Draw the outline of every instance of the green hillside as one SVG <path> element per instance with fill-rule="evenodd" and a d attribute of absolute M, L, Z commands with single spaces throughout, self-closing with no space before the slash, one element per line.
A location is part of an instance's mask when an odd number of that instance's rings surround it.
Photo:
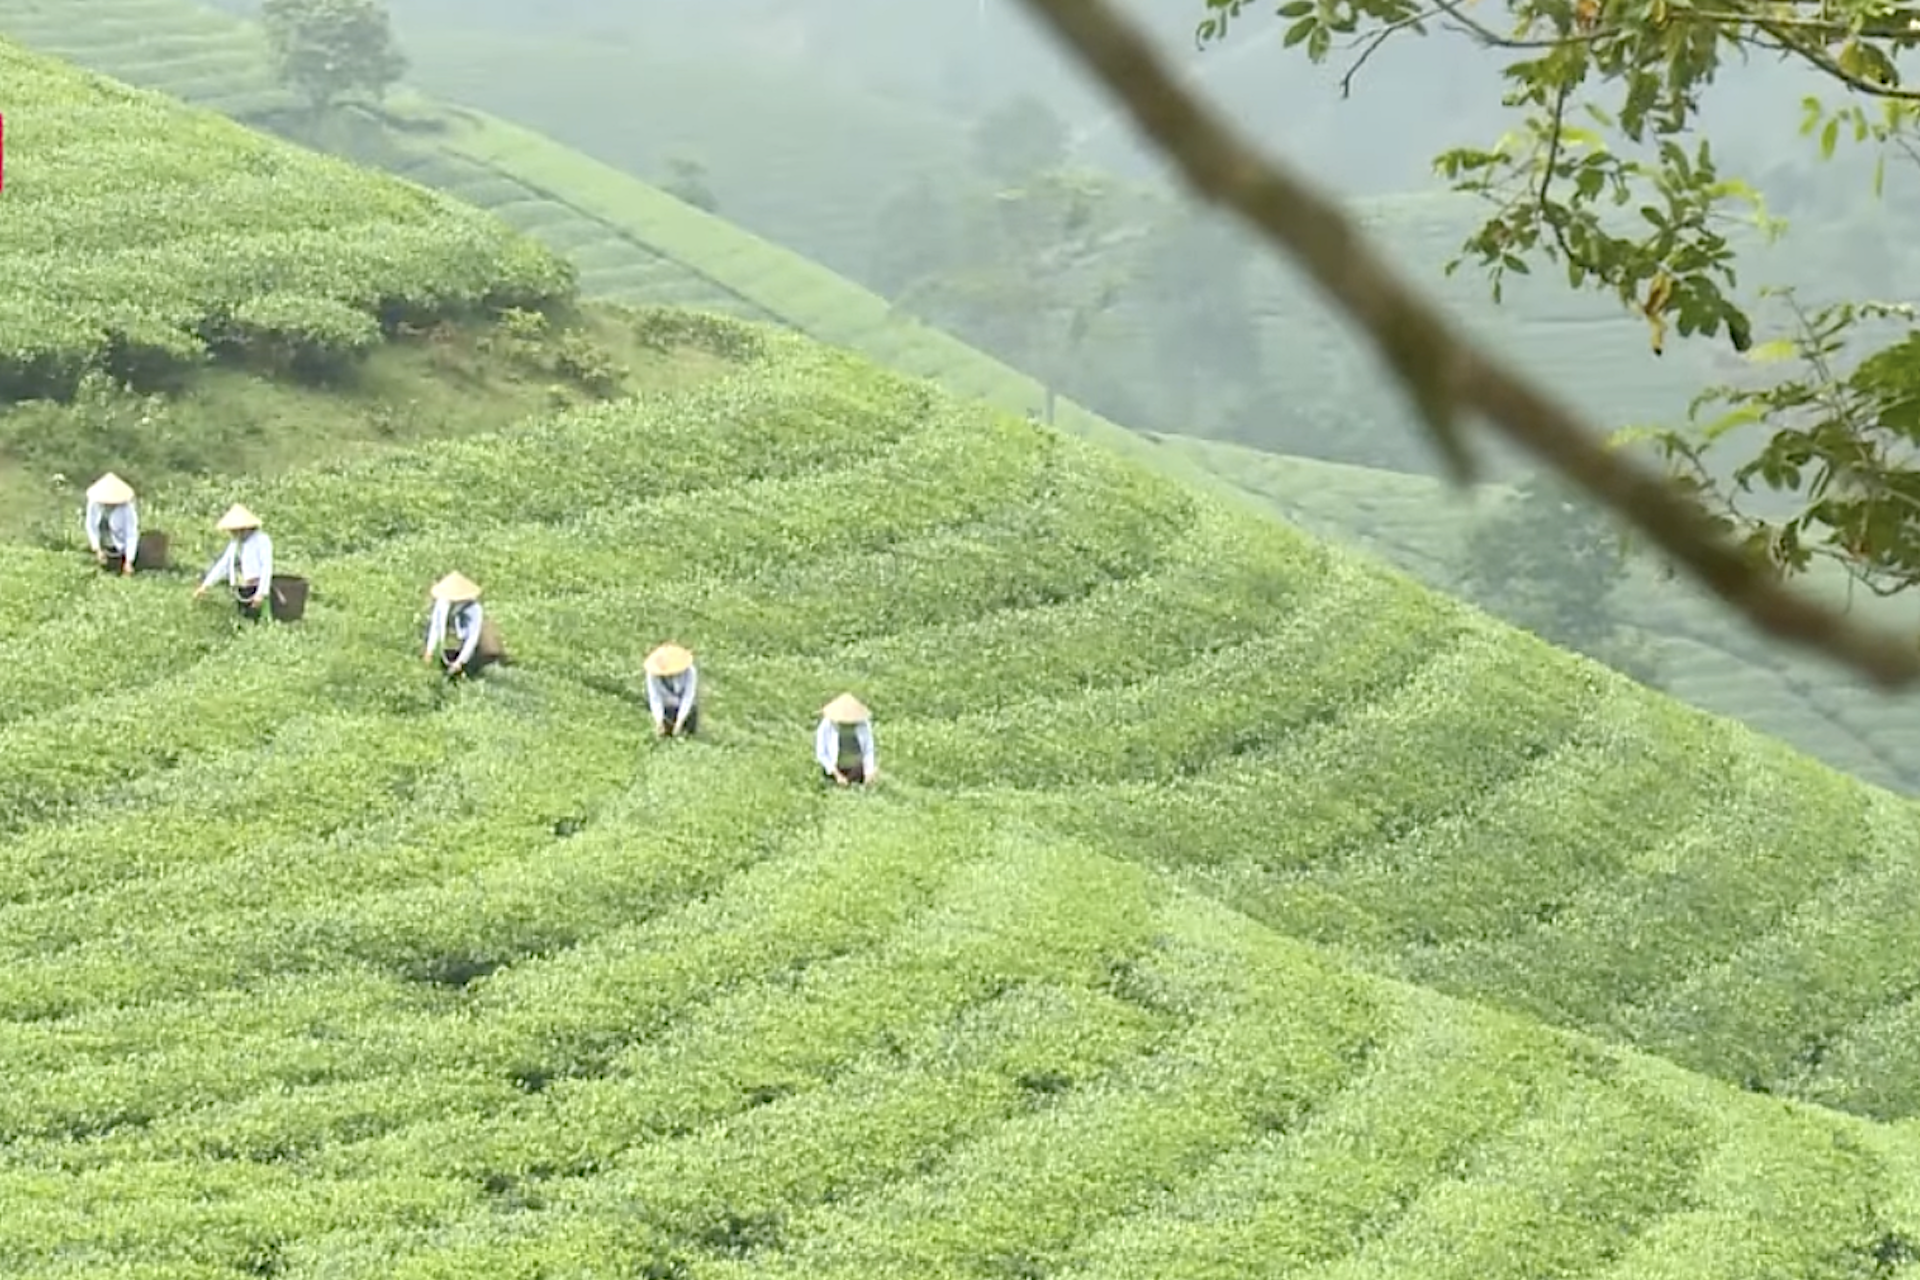
<path fill-rule="evenodd" d="M 1920 1129 L 1920 1086 L 1911 1063 L 1915 808 L 1513 632 L 1383 569 L 1107 451 L 779 331 L 672 311 L 496 310 L 552 261 L 504 239 L 488 282 L 453 254 L 422 288 L 471 310 L 393 327 L 303 381 L 274 330 L 176 364 L 160 413 L 226 379 L 289 396 L 333 456 L 246 476 L 156 462 L 142 504 L 173 527 L 188 572 L 102 576 L 72 544 L 5 541 L 0 572 L 0 1270 L 42 1278 L 491 1280 L 545 1276 L 1240 1277 L 1326 1270 L 1423 1279 L 1571 1274 L 1847 1280 L 1907 1266 L 1920 1242 Z M 6 49 L 6 67 L 43 104 L 94 104 L 118 144 L 215 185 L 293 152 Z M 237 496 L 266 517 L 281 562 L 316 588 L 302 623 L 250 626 L 186 596 L 213 517 Z M 481 581 L 516 663 L 454 687 L 416 660 L 425 585 L 454 564 Z M 807 755 L 816 707 L 850 685 L 877 709 L 885 780 L 869 794 L 822 788 Z M 703 663 L 703 738 L 656 744 L 637 694 L 639 658 L 664 634 L 693 645 Z M 456 395 L 499 430 L 369 439 L 353 427 L 384 378 L 389 394 Z M 259 272 L 298 280 L 320 250 L 290 235 L 280 255 L 228 252 L 213 234 L 191 298 L 235 298 Z M 79 134 L 45 132 L 34 184 L 59 191 L 96 159 Z M 330 166 L 331 209 L 378 209 L 408 189 Z M 422 213 L 418 246 L 469 243 L 488 223 Z M 311 299 L 317 314 L 362 314 L 345 295 Z"/>
<path fill-rule="evenodd" d="M 56 63 L 0 40 L 0 70 L 14 95 L 9 144 L 7 286 L 0 307 L 0 491 L 0 534 L 24 535 L 54 517 L 62 545 L 71 537 L 71 499 L 87 478 L 111 467 L 142 483 L 181 474 L 272 471 L 390 442 L 492 431 L 533 413 L 705 375 L 712 358 L 692 356 L 617 317 L 564 313 L 575 289 L 572 265 L 488 215 L 437 192 L 274 141 L 211 113 L 184 113 L 177 102 Z M 553 314 L 536 332 L 499 324 L 501 316 L 532 318 L 538 308 Z"/>
<path fill-rule="evenodd" d="M 1467 196 L 1419 194 L 1356 202 L 1359 219 L 1389 256 L 1491 350 L 1567 400 L 1604 431 L 1632 424 L 1684 423 L 1690 401 L 1707 385 L 1725 382 L 1738 361 L 1723 339 L 1673 344 L 1663 356 L 1652 353 L 1647 323 L 1611 296 L 1568 289 L 1564 270 L 1541 266 L 1536 274 L 1506 278 L 1501 303 L 1493 303 L 1485 270 L 1468 263 L 1449 279 L 1438 270 L 1485 219 L 1486 206 Z M 1289 266 L 1265 263 L 1250 286 L 1263 335 L 1267 374 L 1300 420 L 1318 425 L 1323 438 L 1346 424 L 1402 423 L 1407 437 L 1418 438 L 1420 424 L 1363 339 L 1329 315 L 1325 305 Z M 1794 285 L 1810 303 L 1841 297 L 1899 299 L 1920 295 L 1920 260 L 1904 230 L 1904 204 L 1891 195 L 1885 203 L 1860 209 L 1845 220 L 1795 215 L 1793 233 L 1770 246 L 1738 226 L 1728 231 L 1740 249 L 1740 293 L 1762 336 L 1787 332 L 1792 318 L 1780 302 L 1759 297 L 1761 286 Z M 1395 461 L 1403 469 L 1441 473 L 1430 450 L 1410 449 Z M 1242 442 L 1272 448 L 1272 438 Z M 1296 440 L 1310 433 L 1289 424 Z"/>
<path fill-rule="evenodd" d="M 938 332 L 892 316 L 886 301 L 857 288 L 827 269 L 682 203 L 631 176 L 535 134 L 473 111 L 402 93 L 379 121 L 361 115 L 337 142 L 362 162 L 388 168 L 490 211 L 575 261 L 586 294 L 626 302 L 700 306 L 782 323 L 898 367 L 936 378 L 952 389 L 1021 410 L 1040 404 L 1041 392 L 1029 379 Z M 258 125 L 283 124 L 297 113 L 295 103 L 272 84 L 260 34 L 249 22 L 182 0 L 0 0 L 0 29 L 31 47 Z"/>
<path fill-rule="evenodd" d="M 695 305 L 783 323 L 896 368 L 931 377 L 949 391 L 1024 412 L 1041 401 L 1033 381 L 948 336 L 890 316 L 888 303 L 815 264 L 688 207 L 634 178 L 497 119 L 403 95 L 384 123 L 363 119 L 344 142 L 356 155 L 483 207 L 570 257 L 588 295 L 632 302 Z M 1887 709 L 1820 668 L 1751 647 L 1737 626 L 1648 590 L 1649 624 L 1661 632 L 1676 691 L 1712 710 L 1736 715 L 1842 768 L 1905 790 L 1920 786 L 1905 739 L 1901 706 Z M 289 110 L 289 100 L 268 83 L 257 31 L 232 17 L 177 0 L 102 0 L 82 10 L 74 0 L 0 0 L 0 28 L 34 45 L 139 83 L 251 119 L 270 121 Z M 1299 411 L 1381 392 L 1344 332 L 1295 315 L 1299 295 L 1269 278 L 1269 346 L 1314 376 L 1299 381 L 1318 390 Z M 1062 404 L 1058 424 L 1192 482 L 1262 490 L 1266 481 L 1246 478 L 1265 466 L 1230 449 L 1211 460 L 1205 450 L 1156 448 L 1071 404 Z M 1610 316 L 1595 320 L 1606 341 L 1560 349 L 1604 353 L 1607 384 L 1642 387 L 1664 402 L 1705 377 L 1678 352 L 1659 365 L 1664 379 L 1651 380 L 1640 329 Z M 1356 489 L 1377 487 L 1388 506 L 1406 489 L 1390 474 L 1349 472 L 1322 532 L 1349 539 L 1370 533 L 1363 511 L 1377 504 Z M 1419 246 L 1451 231 L 1439 204 L 1382 205 L 1420 223 Z M 1311 489 L 1287 495 L 1287 509 L 1314 510 Z M 1554 305 L 1586 315 L 1594 305 L 1562 300 Z"/>
<path fill-rule="evenodd" d="M 1913 809 L 1513 634 L 1390 576 L 1014 418 L 989 418 L 850 360 L 768 333 L 763 356 L 721 383 L 250 485 L 174 486 L 166 509 L 210 515 L 240 491 L 324 594 L 302 625 L 245 630 L 184 600 L 184 579 L 113 581 L 50 551 L 9 555 L 10 658 L 0 803 L 9 830 L 0 922 L 0 1045 L 13 1069 L 1 1112 L 0 1259 L 35 1274 L 370 1276 L 705 1274 L 1219 1276 L 1341 1264 L 1389 1275 L 1516 1275 L 1589 1263 L 1636 1274 L 1844 1276 L 1920 1230 L 1914 1136 L 1766 1101 L 1656 1062 L 1346 968 L 1254 920 L 1344 945 L 1354 960 L 1628 1036 L 1700 1065 L 1893 1116 L 1914 1102 L 1899 996 L 1911 967 Z M 452 562 L 479 577 L 519 663 L 474 687 L 448 691 L 415 658 L 422 586 Z M 806 755 L 813 709 L 848 684 L 877 707 L 887 784 L 870 796 L 821 790 Z M 653 747 L 635 694 L 638 658 L 663 633 L 697 648 L 710 685 L 708 740 Z"/>
<path fill-rule="evenodd" d="M 382 329 L 540 304 L 574 286 L 569 266 L 486 215 L 408 183 L 357 181 L 346 163 L 275 144 L 211 112 L 184 117 L 170 100 L 113 86 L 0 42 L 0 68 L 15 99 L 33 105 L 13 118 L 7 256 L 0 271 L 0 396 L 8 400 L 70 398 L 85 375 L 98 371 L 144 391 L 222 347 L 275 348 L 320 370 L 327 362 L 378 344 Z"/>

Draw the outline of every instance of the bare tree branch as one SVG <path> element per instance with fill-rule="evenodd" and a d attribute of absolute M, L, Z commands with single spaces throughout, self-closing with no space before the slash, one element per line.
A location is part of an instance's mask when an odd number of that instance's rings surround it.
<path fill-rule="evenodd" d="M 1866 628 L 1790 589 L 1748 558 L 1666 479 L 1608 448 L 1563 405 L 1462 338 L 1377 255 L 1338 206 L 1284 166 L 1263 157 L 1183 88 L 1138 30 L 1104 0 L 1023 0 L 1116 97 L 1201 196 L 1231 210 L 1307 271 L 1327 298 L 1361 325 L 1423 413 L 1436 437 L 1462 458 L 1454 415 L 1461 409 L 1477 411 L 1497 429 L 1619 513 L 1720 598 L 1761 630 L 1827 654 L 1891 689 L 1920 677 L 1920 645 L 1890 634 Z"/>
<path fill-rule="evenodd" d="M 1423 22 L 1433 17 L 1440 9 L 1416 12 L 1404 18 L 1386 25 L 1366 38 L 1364 48 L 1343 74 L 1339 82 L 1342 99 L 1349 98 L 1355 78 L 1364 65 L 1383 44 L 1399 31 L 1410 27 L 1418 29 Z M 1357 37 L 1348 47 L 1361 42 Z"/>

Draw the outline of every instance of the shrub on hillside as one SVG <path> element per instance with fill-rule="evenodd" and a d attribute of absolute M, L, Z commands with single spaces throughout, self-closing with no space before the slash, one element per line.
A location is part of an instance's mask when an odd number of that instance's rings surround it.
<path fill-rule="evenodd" d="M 159 404 L 158 397 L 129 398 L 118 385 L 97 372 L 77 381 L 69 404 L 40 398 L 15 405 L 0 417 L 0 454 L 36 473 L 88 476 L 115 469 L 135 475 L 151 455 L 133 442 L 144 444 Z M 71 544 L 71 530 L 61 526 L 61 546 Z"/>
<path fill-rule="evenodd" d="M 277 374 L 313 384 L 337 381 L 383 341 L 380 326 L 371 316 L 331 299 L 276 292 L 244 302 L 227 314 L 212 319 L 204 329 L 214 351 Z"/>
<path fill-rule="evenodd" d="M 687 346 L 697 347 L 729 361 L 742 362 L 761 358 L 765 345 L 759 332 L 731 317 L 664 307 L 646 309 L 635 313 L 634 334 L 646 347 L 664 352 Z"/>

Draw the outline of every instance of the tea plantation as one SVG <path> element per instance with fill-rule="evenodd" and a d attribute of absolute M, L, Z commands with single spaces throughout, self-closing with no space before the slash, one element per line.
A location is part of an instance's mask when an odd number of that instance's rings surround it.
<path fill-rule="evenodd" d="M 172 528 L 184 571 L 103 576 L 80 550 L 74 515 L 0 551 L 0 1271 L 43 1278 L 532 1280 L 536 1277 L 1542 1277 L 1841 1280 L 1897 1274 L 1920 1254 L 1920 1080 L 1915 1068 L 1920 812 L 1733 723 L 1680 706 L 1219 495 L 776 328 L 661 310 L 625 322 L 690 363 L 492 431 L 398 441 L 263 475 L 169 473 L 141 486 L 143 524 Z M 314 583 L 304 621 L 250 626 L 187 593 L 236 497 L 266 518 L 281 569 Z M 515 662 L 454 686 L 418 660 L 427 585 L 452 566 L 480 581 Z M 527 313 L 493 314 L 551 259 L 452 211 L 445 242 L 494 245 L 496 277 L 460 258 L 422 287 L 513 333 Z M 128 144 L 207 129 L 202 181 L 296 155 L 112 86 L 92 86 Z M 868 793 L 822 787 L 808 753 L 817 707 L 847 687 L 876 709 L 883 781 Z M 657 742 L 638 686 L 641 657 L 668 636 L 700 655 L 702 736 Z M 219 209 L 182 210 L 211 240 L 195 299 L 245 297 L 249 271 L 299 279 L 306 242 L 283 237 L 279 257 L 224 253 Z M 314 424 L 408 338 L 399 323 L 305 389 Z M 281 340 L 255 332 L 174 368 L 189 383 Z M 370 207 L 411 190 L 333 168 L 340 207 Z M 80 98 L 82 82 L 8 51 L 49 97 Z M 105 295 L 102 326 L 145 294 Z M 38 182 L 67 182 L 50 146 Z"/>
<path fill-rule="evenodd" d="M 18 547 L 5 561 L 7 704 L 0 730 L 0 1042 L 11 1086 L 0 1100 L 0 1260 L 36 1275 L 290 1276 L 1272 1274 L 1329 1266 L 1387 1274 L 1847 1275 L 1920 1228 L 1920 1145 L 1899 1128 L 1767 1100 L 1647 1057 L 1419 989 L 1367 967 L 1593 1029 L 1713 1072 L 1894 1116 L 1912 1103 L 1900 994 L 1912 965 L 1914 812 L 1732 726 L 1677 707 L 1331 550 L 1016 419 L 985 416 L 799 339 L 760 333 L 733 377 L 484 438 L 391 453 L 244 488 L 322 597 L 302 624 L 248 629 L 186 602 L 183 578 L 104 579 L 71 556 Z M 518 663 L 470 687 L 446 688 L 415 655 L 425 582 L 454 562 L 482 581 Z M 846 684 L 877 708 L 887 782 L 868 796 L 820 789 L 806 752 L 815 707 Z M 705 740 L 655 744 L 636 690 L 639 658 L 663 634 L 694 646 L 711 687 Z M 168 512 L 214 511 L 231 483 L 171 492 Z"/>

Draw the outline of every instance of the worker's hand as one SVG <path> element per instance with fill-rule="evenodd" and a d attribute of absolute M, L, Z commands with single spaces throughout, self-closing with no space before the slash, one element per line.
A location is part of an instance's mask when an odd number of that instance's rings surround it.
<path fill-rule="evenodd" d="M 877 765 L 867 772 L 866 781 L 870 783 L 877 780 L 880 772 Z"/>
<path fill-rule="evenodd" d="M 458 674 L 463 668 L 463 662 L 455 661 L 448 666 L 448 670 L 449 674 Z"/>
<path fill-rule="evenodd" d="M 132 562 L 125 562 L 122 567 L 121 572 L 123 576 L 131 576 L 134 572 L 134 566 Z"/>
<path fill-rule="evenodd" d="M 257 606 L 263 605 L 267 598 L 265 591 L 255 593 L 250 599 L 250 604 Z"/>
<path fill-rule="evenodd" d="M 656 722 L 656 735 L 662 737 L 667 736 L 669 732 L 669 727 L 663 720 Z"/>
<path fill-rule="evenodd" d="M 105 551 L 95 551 L 96 564 L 105 565 L 107 561 L 107 557 Z"/>
<path fill-rule="evenodd" d="M 838 784 L 843 787 L 849 785 L 849 780 L 845 774 L 836 769 L 834 776 Z"/>
<path fill-rule="evenodd" d="M 192 594 L 193 598 L 197 600 L 203 598 L 207 589 L 205 586 L 199 586 L 194 589 Z"/>

